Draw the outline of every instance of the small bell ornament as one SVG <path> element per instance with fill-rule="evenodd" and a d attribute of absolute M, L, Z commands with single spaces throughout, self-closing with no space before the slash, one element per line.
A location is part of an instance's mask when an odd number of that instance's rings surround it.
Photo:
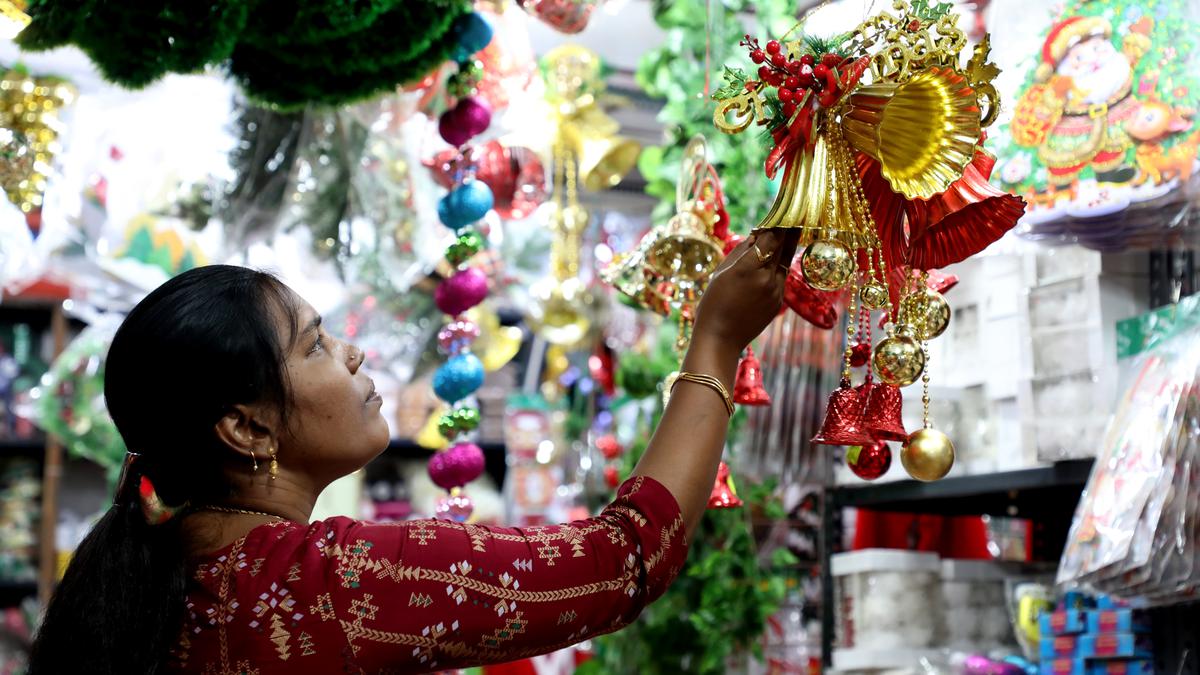
<path fill-rule="evenodd" d="M 870 481 L 875 480 L 886 474 L 890 468 L 892 460 L 892 453 L 886 442 L 880 440 L 870 444 L 848 447 L 846 453 L 846 461 L 847 465 L 855 475 L 864 480 Z"/>
<path fill-rule="evenodd" d="M 732 508 L 742 507 L 743 501 L 737 496 L 728 465 L 723 460 L 719 465 L 718 472 L 714 486 L 708 502 L 708 509 Z"/>
<path fill-rule="evenodd" d="M 733 395 L 734 402 L 741 405 L 766 406 L 771 405 L 771 399 L 764 387 L 761 365 L 752 348 L 748 346 L 746 355 L 739 362 Z"/>
<path fill-rule="evenodd" d="M 845 383 L 830 394 L 824 421 L 819 432 L 812 440 L 813 444 L 854 446 L 871 444 L 875 440 L 863 426 L 864 403 L 858 390 Z"/>
<path fill-rule="evenodd" d="M 863 416 L 863 425 L 875 439 L 883 440 L 904 441 L 909 437 L 903 426 L 902 414 L 903 400 L 900 388 L 884 383 L 865 383 L 859 387 L 865 389 L 861 396 L 866 401 Z"/>

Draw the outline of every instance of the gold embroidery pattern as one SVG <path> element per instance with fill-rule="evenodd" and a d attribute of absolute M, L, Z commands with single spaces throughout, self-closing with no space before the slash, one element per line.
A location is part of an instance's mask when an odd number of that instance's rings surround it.
<path fill-rule="evenodd" d="M 316 604 L 309 608 L 310 613 L 319 615 L 323 621 L 330 621 L 335 619 L 336 617 L 332 600 L 330 593 L 324 593 L 317 596 Z"/>
<path fill-rule="evenodd" d="M 511 601 L 540 603 L 557 602 L 605 592 L 622 591 L 628 573 L 619 578 L 550 591 L 521 591 L 516 588 L 502 588 L 477 580 L 446 572 L 416 567 L 394 566 L 384 561 L 384 568 L 390 568 L 390 572 L 380 572 L 379 579 L 388 578 L 398 583 L 409 581 L 434 581 L 444 584 L 461 586 L 467 590 L 484 594 L 494 598 Z"/>

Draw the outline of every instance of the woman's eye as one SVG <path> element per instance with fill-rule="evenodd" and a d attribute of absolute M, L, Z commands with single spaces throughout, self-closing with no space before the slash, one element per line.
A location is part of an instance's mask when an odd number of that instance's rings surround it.
<path fill-rule="evenodd" d="M 318 334 L 315 342 L 310 354 L 315 354 L 323 349 L 323 344 L 321 336 Z"/>

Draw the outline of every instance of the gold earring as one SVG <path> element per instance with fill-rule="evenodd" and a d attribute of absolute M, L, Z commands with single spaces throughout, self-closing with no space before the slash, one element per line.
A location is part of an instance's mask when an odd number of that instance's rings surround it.
<path fill-rule="evenodd" d="M 275 450 L 272 447 L 270 454 L 269 475 L 271 480 L 276 480 L 278 473 L 278 464 Z"/>

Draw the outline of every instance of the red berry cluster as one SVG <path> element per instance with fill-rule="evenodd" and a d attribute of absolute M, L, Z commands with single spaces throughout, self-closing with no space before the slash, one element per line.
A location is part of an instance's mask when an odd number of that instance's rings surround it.
<path fill-rule="evenodd" d="M 767 41 L 765 48 L 760 46 L 759 41 L 747 34 L 738 45 L 748 48 L 751 60 L 759 65 L 758 74 L 759 80 L 778 89 L 778 96 L 785 117 L 791 118 L 804 96 L 803 90 L 810 90 L 815 94 L 824 94 L 822 103 L 835 101 L 838 90 L 837 68 L 842 62 L 842 57 L 834 53 L 825 53 L 819 61 L 811 54 L 804 54 L 794 59 L 785 54 L 781 42 L 774 40 Z M 749 82 L 747 88 L 753 87 Z"/>

